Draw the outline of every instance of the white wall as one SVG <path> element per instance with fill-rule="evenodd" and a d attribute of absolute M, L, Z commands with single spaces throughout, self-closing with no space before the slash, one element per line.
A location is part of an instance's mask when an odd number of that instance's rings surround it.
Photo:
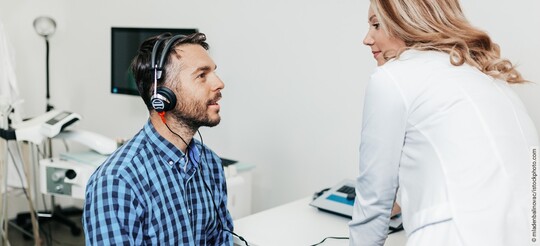
<path fill-rule="evenodd" d="M 361 45 L 368 26 L 366 18 L 368 1 L 348 0 L 333 1 L 325 0 L 267 1 L 239 0 L 217 1 L 157 0 L 153 1 L 115 0 L 72 1 L 66 0 L 0 0 L 0 17 L 17 52 L 17 74 L 22 95 L 25 100 L 25 116 L 30 117 L 45 112 L 45 49 L 43 39 L 34 32 L 32 22 L 38 15 L 52 16 L 58 23 L 58 30 L 50 39 L 51 47 L 50 70 L 52 103 L 56 108 L 74 111 L 84 116 L 78 127 L 100 133 L 112 138 L 132 136 L 144 124 L 148 113 L 139 97 L 110 94 L 110 26 L 147 27 L 195 27 L 207 34 L 211 48 L 210 52 L 219 67 L 219 72 L 226 85 L 222 102 L 222 122 L 218 127 L 201 129 L 206 143 L 224 157 L 236 159 L 256 165 L 254 181 L 253 208 L 258 211 L 309 195 L 346 177 L 353 178 L 357 175 L 357 159 L 364 88 L 375 63 L 368 48 Z M 463 6 L 471 21 L 490 33 L 495 41 L 501 45 L 503 55 L 518 63 L 524 76 L 535 83 L 517 89 L 529 110 L 540 130 L 540 112 L 536 105 L 540 105 L 540 73 L 537 60 L 540 55 L 538 26 L 540 22 L 540 2 L 531 0 L 501 1 L 477 0 L 464 2 Z"/>

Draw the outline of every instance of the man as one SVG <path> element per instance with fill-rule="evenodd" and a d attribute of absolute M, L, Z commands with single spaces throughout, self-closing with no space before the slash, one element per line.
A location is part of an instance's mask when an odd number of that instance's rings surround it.
<path fill-rule="evenodd" d="M 189 36 L 173 36 L 166 34 L 151 38 L 142 43 L 131 67 L 140 94 L 150 112 L 150 118 L 141 131 L 108 158 L 96 171 L 90 179 L 87 186 L 83 220 L 87 245 L 232 245 L 232 238 L 230 233 L 233 229 L 231 217 L 227 209 L 226 185 L 220 159 L 216 154 L 193 137 L 201 126 L 216 126 L 220 121 L 220 107 L 218 103 L 224 84 L 215 72 L 216 66 L 207 53 L 208 45 L 204 34 L 197 33 Z"/>

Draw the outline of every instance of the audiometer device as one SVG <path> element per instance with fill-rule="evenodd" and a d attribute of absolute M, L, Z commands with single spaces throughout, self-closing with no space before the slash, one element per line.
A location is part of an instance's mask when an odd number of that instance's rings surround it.
<path fill-rule="evenodd" d="M 14 129 L 2 130 L 0 134 L 2 138 L 10 139 L 15 139 L 19 141 L 28 141 L 38 145 L 46 138 L 50 138 L 55 136 L 65 128 L 69 126 L 81 118 L 79 114 L 64 111 L 52 110 L 41 115 L 25 121 L 15 123 L 10 126 Z"/>
<path fill-rule="evenodd" d="M 63 129 L 72 124 L 81 118 L 81 116 L 75 113 L 64 111 L 58 111 L 53 117 L 45 122 L 41 127 L 41 133 L 47 137 L 51 138 L 59 134 Z"/>
<path fill-rule="evenodd" d="M 319 210 L 331 213 L 349 218 L 352 218 L 353 210 L 354 203 L 356 195 L 355 188 L 355 182 L 350 179 L 344 179 L 313 200 L 310 205 L 319 209 Z M 390 223 L 390 231 L 393 232 L 398 231 L 403 229 L 401 225 L 402 221 L 400 214 L 391 218 Z"/>
<path fill-rule="evenodd" d="M 313 200 L 309 205 L 316 207 L 321 210 L 343 216 L 347 217 L 352 218 L 353 207 L 355 198 L 355 188 L 354 181 L 349 179 L 345 179 L 340 182 L 332 187 L 321 195 Z"/>
<path fill-rule="evenodd" d="M 98 166 L 99 165 L 78 162 L 56 158 L 51 158 L 49 159 L 44 159 L 40 160 L 40 174 L 41 190 L 42 194 L 60 195 L 71 197 L 79 199 L 84 199 L 87 181 Z"/>

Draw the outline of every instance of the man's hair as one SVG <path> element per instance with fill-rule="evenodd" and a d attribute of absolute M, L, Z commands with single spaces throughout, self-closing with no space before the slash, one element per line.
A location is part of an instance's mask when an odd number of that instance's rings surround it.
<path fill-rule="evenodd" d="M 384 31 L 389 35 L 400 39 L 404 41 L 408 49 L 441 51 L 449 54 L 452 64 L 457 66 L 467 63 L 477 68 L 484 73 L 493 77 L 504 80 L 510 83 L 520 83 L 525 81 L 509 60 L 501 58 L 499 46 L 491 40 L 487 33 L 471 25 L 464 15 L 458 0 L 371 0 L 371 6 Z M 384 57 L 388 59 L 399 57 L 400 52 L 396 55 Z"/>
<path fill-rule="evenodd" d="M 151 65 L 151 59 L 153 47 L 158 40 L 163 40 L 155 56 L 157 61 L 161 56 L 161 52 L 167 52 L 163 50 L 165 45 L 173 36 L 171 33 L 165 33 L 160 35 L 151 37 L 144 41 L 140 46 L 137 54 L 132 61 L 130 69 L 133 74 L 139 93 L 144 102 L 149 110 L 152 110 L 151 100 L 154 88 L 154 69 Z M 193 44 L 202 46 L 204 49 L 208 50 L 209 46 L 206 42 L 206 36 L 202 33 L 193 33 L 195 34 L 188 35 L 175 41 L 169 50 L 169 52 L 164 62 L 162 76 L 157 82 L 157 85 L 160 86 L 168 82 L 179 70 L 179 66 L 171 65 L 172 56 L 180 58 L 175 49 L 176 47 L 187 44 Z M 170 70 L 169 73 L 166 71 Z"/>

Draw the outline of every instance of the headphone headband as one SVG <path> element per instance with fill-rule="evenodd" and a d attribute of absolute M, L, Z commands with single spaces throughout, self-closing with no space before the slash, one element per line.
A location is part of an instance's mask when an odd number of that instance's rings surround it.
<path fill-rule="evenodd" d="M 187 36 L 183 35 L 175 35 L 167 41 L 163 49 L 162 50 L 160 59 L 158 63 L 156 63 L 156 58 L 159 48 L 166 39 L 158 39 L 154 45 L 151 56 L 151 65 L 154 72 L 154 92 L 151 98 L 151 103 L 152 107 L 158 112 L 163 112 L 171 110 L 175 107 L 176 103 L 176 97 L 173 91 L 165 87 L 160 86 L 159 88 L 157 85 L 157 81 L 161 78 L 164 67 L 165 60 L 167 56 L 172 45 L 178 40 Z"/>
<path fill-rule="evenodd" d="M 157 79 L 161 79 L 162 72 L 164 67 L 165 60 L 169 52 L 171 47 L 174 43 L 175 42 L 180 39 L 186 37 L 185 35 L 175 35 L 169 40 L 167 42 L 161 53 L 161 56 L 158 63 L 156 65 L 156 61 L 157 51 L 159 47 L 164 40 L 165 39 L 159 39 L 155 44 L 152 51 L 151 57 L 151 61 L 152 69 L 154 69 L 156 74 Z"/>
<path fill-rule="evenodd" d="M 164 40 L 165 39 L 159 39 L 155 44 L 152 50 L 151 59 L 151 65 L 152 69 L 156 69 L 156 60 L 157 50 L 160 45 Z"/>

